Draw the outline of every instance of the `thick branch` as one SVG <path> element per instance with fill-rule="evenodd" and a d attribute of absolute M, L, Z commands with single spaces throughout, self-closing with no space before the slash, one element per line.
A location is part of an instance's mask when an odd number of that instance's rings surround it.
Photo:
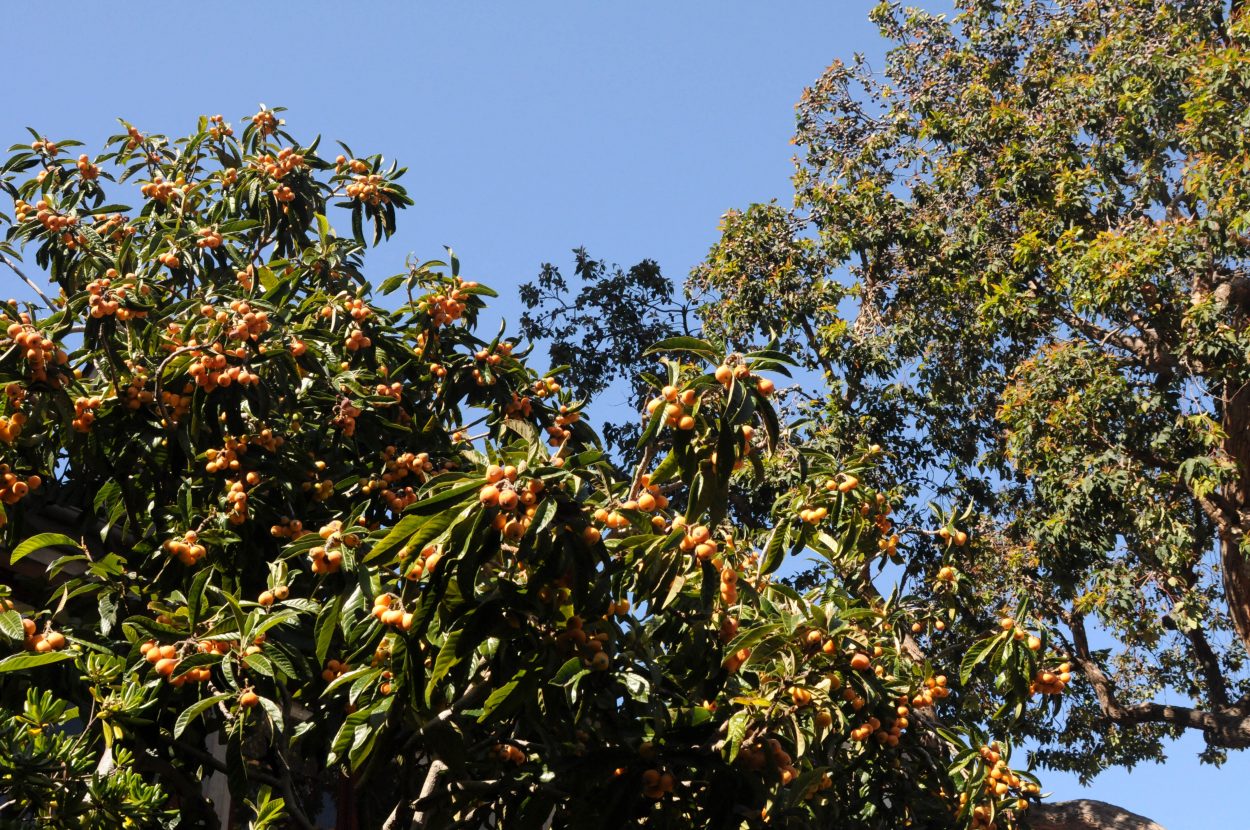
<path fill-rule="evenodd" d="M 1124 705 L 1118 701 L 1114 684 L 1091 654 L 1082 616 L 1074 614 L 1069 621 L 1073 637 L 1074 661 L 1093 689 L 1103 715 L 1113 723 L 1126 726 L 1147 723 L 1162 723 L 1202 730 L 1209 745 L 1231 748 L 1250 748 L 1250 719 L 1245 710 L 1237 707 L 1223 707 L 1218 710 L 1206 710 L 1148 702 Z"/>
<path fill-rule="evenodd" d="M 416 801 L 416 805 L 425 805 L 438 788 L 441 780 L 449 769 L 445 763 L 435 757 L 430 763 L 424 783 Z M 411 827 L 415 830 L 426 826 L 426 821 L 431 811 L 423 806 L 414 813 Z"/>

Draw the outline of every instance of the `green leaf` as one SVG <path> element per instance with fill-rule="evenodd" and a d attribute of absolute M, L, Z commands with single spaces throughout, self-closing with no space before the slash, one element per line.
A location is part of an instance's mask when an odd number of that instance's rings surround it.
<path fill-rule="evenodd" d="M 735 760 L 740 750 L 742 741 L 745 735 L 751 719 L 749 714 L 745 711 L 738 711 L 730 718 L 727 728 L 727 744 L 729 752 L 726 760 L 731 763 Z"/>
<path fill-rule="evenodd" d="M 976 666 L 985 661 L 991 654 L 995 645 L 1000 641 L 998 637 L 994 636 L 982 640 L 974 644 L 965 654 L 960 665 L 960 679 L 961 685 L 967 684 L 970 677 Z"/>
<path fill-rule="evenodd" d="M 173 736 L 176 738 L 180 737 L 192 720 L 218 703 L 233 697 L 233 693 L 220 693 L 193 703 L 178 716 L 173 729 Z"/>
<path fill-rule="evenodd" d="M 644 354 L 649 355 L 664 352 L 688 352 L 712 360 L 718 359 L 722 352 L 706 340 L 687 336 L 678 336 L 663 340 L 649 348 Z"/>
<path fill-rule="evenodd" d="M 13 640 L 22 640 L 25 636 L 25 632 L 21 615 L 16 610 L 10 610 L 0 614 L 0 633 Z"/>
<path fill-rule="evenodd" d="M 478 719 L 480 723 L 485 721 L 494 711 L 507 702 L 521 684 L 526 678 L 527 670 L 522 669 L 507 683 L 492 692 L 483 705 L 481 714 Z"/>
<path fill-rule="evenodd" d="M 784 557 L 785 549 L 782 525 L 778 524 L 772 528 L 764 547 L 764 552 L 760 568 L 761 575 L 766 575 L 776 570 L 780 565 Z"/>
<path fill-rule="evenodd" d="M 14 564 L 31 553 L 47 547 L 62 546 L 81 548 L 80 542 L 62 534 L 56 533 L 41 533 L 26 539 L 13 549 L 10 558 L 10 564 Z"/>
<path fill-rule="evenodd" d="M 281 711 L 275 701 L 260 695 L 259 702 L 265 711 L 274 727 L 275 731 L 282 732 L 284 728 L 284 720 Z"/>
<path fill-rule="evenodd" d="M 427 684 L 426 693 L 426 699 L 429 700 L 436 685 L 462 659 L 457 649 L 464 630 L 458 629 L 447 635 L 436 659 Z"/>
<path fill-rule="evenodd" d="M 41 654 L 35 653 L 24 653 L 12 655 L 0 661 L 0 672 L 18 671 L 62 661 L 73 658 L 75 654 L 64 651 L 54 651 Z"/>
<path fill-rule="evenodd" d="M 316 621 L 314 630 L 316 659 L 319 667 L 325 663 L 334 635 L 340 617 L 343 600 L 341 596 L 323 608 Z"/>
<path fill-rule="evenodd" d="M 391 529 L 384 538 L 377 543 L 365 557 L 363 561 L 367 563 L 383 556 L 393 550 L 397 549 L 426 521 L 426 517 L 417 515 L 405 515 Z"/>

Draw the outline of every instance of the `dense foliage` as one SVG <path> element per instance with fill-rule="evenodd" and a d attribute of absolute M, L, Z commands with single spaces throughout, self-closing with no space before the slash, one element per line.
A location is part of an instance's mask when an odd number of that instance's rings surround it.
<path fill-rule="evenodd" d="M 17 203 L 1 253 L 16 274 L 36 263 L 57 294 L 36 303 L 5 302 L 0 355 L 4 544 L 12 574 L 0 616 L 0 818 L 16 827 L 219 826 L 229 791 L 231 821 L 255 826 L 602 827 L 1008 827 L 1037 800 L 1037 784 L 1010 756 L 1010 725 L 1051 710 L 1071 675 L 1024 605 L 975 629 L 958 612 L 976 593 L 952 563 L 937 571 L 929 598 L 876 595 L 870 575 L 898 554 L 891 495 L 867 484 L 882 453 L 865 434 L 836 456 L 803 445 L 806 432 L 780 422 L 770 398 L 788 360 L 771 345 L 739 353 L 684 335 L 656 344 L 635 468 L 612 463 L 558 373 L 533 372 L 521 343 L 474 334 L 488 289 L 461 276 L 456 258 L 420 263 L 372 288 L 362 271 L 367 242 L 384 240 L 407 204 L 398 166 L 346 149 L 333 161 L 288 134 L 278 110 L 261 109 L 237 132 L 218 116 L 176 141 L 127 126 L 97 155 L 78 156 L 75 142 L 36 135 L 0 168 L 0 182 Z M 926 657 L 912 635 L 959 620 L 976 646 Z M 770 576 L 788 557 L 815 561 L 822 578 L 802 594 Z M 970 544 L 963 516 L 936 520 L 950 563 Z M 736 521 L 729 500 L 765 492 L 762 526 Z M 330 224 L 331 206 L 353 229 L 343 237 Z"/>

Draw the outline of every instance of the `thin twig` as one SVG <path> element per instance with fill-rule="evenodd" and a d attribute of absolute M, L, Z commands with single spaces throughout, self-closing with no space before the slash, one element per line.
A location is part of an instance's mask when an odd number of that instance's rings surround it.
<path fill-rule="evenodd" d="M 55 305 L 51 299 L 41 291 L 39 287 L 23 273 L 17 265 L 8 257 L 0 253 L 0 260 L 18 275 L 19 278 L 23 281 L 42 299 L 49 309 L 53 308 Z"/>

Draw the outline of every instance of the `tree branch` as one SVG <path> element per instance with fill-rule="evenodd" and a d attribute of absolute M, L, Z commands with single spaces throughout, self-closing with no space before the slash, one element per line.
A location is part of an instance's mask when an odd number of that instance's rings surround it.
<path fill-rule="evenodd" d="M 24 282 L 43 300 L 49 310 L 56 306 L 51 299 L 45 295 L 35 283 L 26 276 L 10 258 L 0 253 L 0 260 L 12 270 L 16 273 L 19 278 Z"/>
<path fill-rule="evenodd" d="M 1202 730 L 1209 745 L 1231 748 L 1250 748 L 1250 719 L 1244 709 L 1234 706 L 1210 710 L 1148 702 L 1124 705 L 1119 702 L 1113 682 L 1106 674 L 1090 650 L 1082 615 L 1072 614 L 1069 619 L 1075 653 L 1073 659 L 1093 689 L 1103 715 L 1114 724 L 1125 726 L 1147 723 L 1165 723 L 1182 727 Z"/>

